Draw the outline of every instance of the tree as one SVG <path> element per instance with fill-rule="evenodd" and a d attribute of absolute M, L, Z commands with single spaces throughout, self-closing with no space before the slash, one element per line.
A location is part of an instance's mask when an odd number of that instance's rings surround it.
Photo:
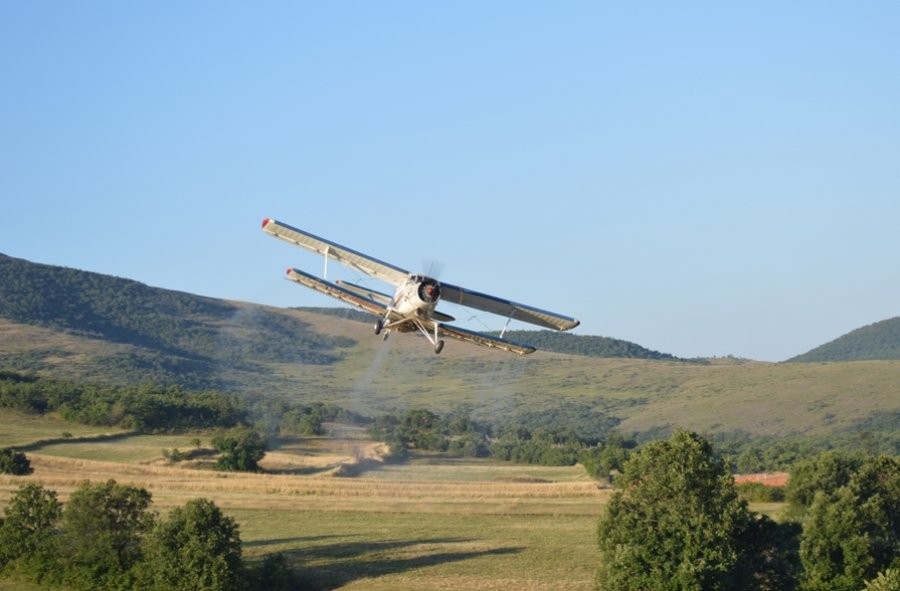
<path fill-rule="evenodd" d="M 48 573 L 52 571 L 55 557 L 54 536 L 56 525 L 61 515 L 62 507 L 55 492 L 34 484 L 25 484 L 13 496 L 4 511 L 5 517 L 0 528 L 0 567 L 5 569 L 14 564 L 22 570 L 32 575 L 39 581 Z"/>
<path fill-rule="evenodd" d="M 213 502 L 205 499 L 195 499 L 172 511 L 168 519 L 160 523 L 149 536 L 145 548 L 145 562 L 141 569 L 140 586 L 151 591 L 225 591 L 236 590 L 241 587 L 241 543 L 238 527 L 233 519 L 224 515 Z"/>
<path fill-rule="evenodd" d="M 740 536 L 754 525 L 752 516 L 736 492 L 733 479 L 713 453 L 710 443 L 695 433 L 677 430 L 668 441 L 659 441 L 647 445 L 626 462 L 623 474 L 616 481 L 617 487 L 599 521 L 598 532 L 601 560 L 597 575 L 598 587 L 605 591 L 625 591 L 635 589 L 673 590 L 743 589 L 747 582 L 738 575 L 746 571 L 748 546 Z"/>
<path fill-rule="evenodd" d="M 215 465 L 218 470 L 240 471 L 259 471 L 258 462 L 264 457 L 267 447 L 267 442 L 258 432 L 247 428 L 236 428 L 216 435 L 212 438 L 212 445 L 222 454 Z"/>
<path fill-rule="evenodd" d="M 27 475 L 33 472 L 30 462 L 24 453 L 16 451 L 15 449 L 9 447 L 0 449 L 0 473 L 15 475 Z"/>
<path fill-rule="evenodd" d="M 883 455 L 866 459 L 851 476 L 847 484 L 832 492 L 818 491 L 804 521 L 800 552 L 804 570 L 802 588 L 806 591 L 855 591 L 861 589 L 866 581 L 874 578 L 884 569 L 900 567 L 900 459 Z"/>
<path fill-rule="evenodd" d="M 63 532 L 60 538 L 60 554 L 65 566 L 64 580 L 70 586 L 81 589 L 128 587 L 133 575 L 131 571 L 141 558 L 141 546 L 143 535 L 152 528 L 156 517 L 148 511 L 151 500 L 151 494 L 142 488 L 117 484 L 115 480 L 110 479 L 104 484 L 83 483 L 72 493 L 63 513 Z"/>
<path fill-rule="evenodd" d="M 859 457 L 832 451 L 828 451 L 819 454 L 814 457 L 798 462 L 792 467 L 786 491 L 786 498 L 790 505 L 790 515 L 797 519 L 801 519 L 805 513 L 812 505 L 818 492 L 822 492 L 831 497 L 840 488 L 849 482 L 853 473 L 858 469 L 863 459 Z"/>

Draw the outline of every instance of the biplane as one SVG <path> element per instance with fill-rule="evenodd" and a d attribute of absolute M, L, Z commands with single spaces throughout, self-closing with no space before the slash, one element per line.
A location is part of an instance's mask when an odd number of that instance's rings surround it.
<path fill-rule="evenodd" d="M 394 331 L 400 333 L 419 332 L 429 341 L 438 355 L 444 347 L 443 336 L 520 355 L 534 353 L 535 347 L 505 339 L 504 335 L 511 320 L 527 322 L 541 327 L 563 331 L 579 326 L 579 321 L 573 318 L 446 283 L 421 274 L 416 274 L 270 218 L 263 221 L 262 229 L 270 235 L 322 255 L 325 260 L 323 279 L 296 268 L 287 269 L 287 278 L 302 285 L 356 307 L 375 316 L 374 333 L 386 339 Z M 455 318 L 435 309 L 440 300 L 507 317 L 506 325 L 498 336 L 451 325 Z M 339 280 L 331 282 L 327 277 L 329 259 L 395 286 L 393 295 Z"/>

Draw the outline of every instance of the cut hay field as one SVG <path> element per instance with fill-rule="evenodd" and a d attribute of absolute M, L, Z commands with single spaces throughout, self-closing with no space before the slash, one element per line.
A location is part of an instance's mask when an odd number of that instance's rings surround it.
<path fill-rule="evenodd" d="M 264 461 L 267 474 L 219 473 L 199 466 L 169 465 L 162 460 L 162 448 L 188 450 L 194 437 L 208 442 L 208 434 L 191 433 L 174 436 L 127 435 L 115 440 L 56 442 L 27 451 L 35 471 L 28 477 L 0 476 L 0 507 L 23 482 L 37 482 L 57 491 L 64 501 L 82 480 L 102 481 L 109 479 L 146 488 L 153 494 L 154 509 L 163 513 L 197 496 L 211 499 L 238 522 L 247 559 L 282 551 L 310 589 L 529 589 L 590 590 L 596 559 L 595 529 L 597 518 L 609 493 L 588 478 L 581 467 L 552 468 L 419 456 L 404 464 L 384 464 L 379 461 L 379 445 L 354 428 L 341 428 L 330 438 L 290 439 L 276 442 Z M 35 419 L 31 426 L 37 440 L 59 435 L 58 424 L 49 419 Z M 4 412 L 0 437 L 5 437 L 14 417 Z M 357 477 L 338 477 L 354 466 L 364 467 Z M 40 433 L 40 421 L 47 420 L 47 433 Z"/>

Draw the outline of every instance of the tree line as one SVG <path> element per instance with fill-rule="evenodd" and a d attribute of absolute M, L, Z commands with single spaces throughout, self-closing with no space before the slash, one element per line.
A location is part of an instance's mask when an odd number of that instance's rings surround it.
<path fill-rule="evenodd" d="M 261 564 L 251 565 L 243 560 L 238 524 L 211 501 L 200 498 L 189 501 L 163 518 L 152 510 L 151 495 L 145 488 L 123 485 L 110 480 L 104 483 L 82 482 L 63 506 L 56 492 L 36 484 L 24 484 L 12 497 L 0 522 L 0 572 L 26 578 L 42 586 L 63 585 L 75 590 L 216 591 L 241 591 L 253 589 L 284 590 L 295 588 L 296 582 L 282 555 L 270 555 Z"/>
<path fill-rule="evenodd" d="M 611 472 L 621 469 L 629 450 L 636 446 L 636 442 L 607 429 L 588 435 L 582 434 L 572 427 L 558 428 L 528 425 L 518 421 L 504 423 L 498 426 L 475 421 L 463 413 L 452 413 L 444 418 L 427 409 L 414 409 L 402 414 L 387 414 L 374 419 L 367 428 L 373 438 L 385 441 L 389 446 L 392 457 L 402 460 L 415 450 L 440 452 L 459 457 L 490 457 L 501 461 L 552 466 L 573 465 L 580 462 L 593 477 L 608 477 Z"/>
<path fill-rule="evenodd" d="M 179 386 L 164 386 L 150 383 L 138 386 L 106 386 L 51 379 L 0 369 L 0 408 L 8 408 L 31 414 L 57 413 L 65 420 L 84 424 L 115 427 L 148 433 L 203 429 L 229 429 L 242 426 L 253 426 L 269 434 L 280 432 L 313 435 L 324 434 L 323 422 L 338 420 L 358 421 L 366 420 L 335 405 L 323 403 L 300 404 L 271 399 L 243 397 L 216 391 L 187 390 Z"/>

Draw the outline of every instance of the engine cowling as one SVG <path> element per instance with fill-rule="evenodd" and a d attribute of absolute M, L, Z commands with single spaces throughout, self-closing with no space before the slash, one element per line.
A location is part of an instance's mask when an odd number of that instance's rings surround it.
<path fill-rule="evenodd" d="M 413 280 L 418 282 L 417 293 L 419 300 L 423 303 L 432 306 L 437 303 L 441 296 L 441 290 L 440 283 L 436 280 L 432 278 L 421 276 L 414 276 Z"/>

